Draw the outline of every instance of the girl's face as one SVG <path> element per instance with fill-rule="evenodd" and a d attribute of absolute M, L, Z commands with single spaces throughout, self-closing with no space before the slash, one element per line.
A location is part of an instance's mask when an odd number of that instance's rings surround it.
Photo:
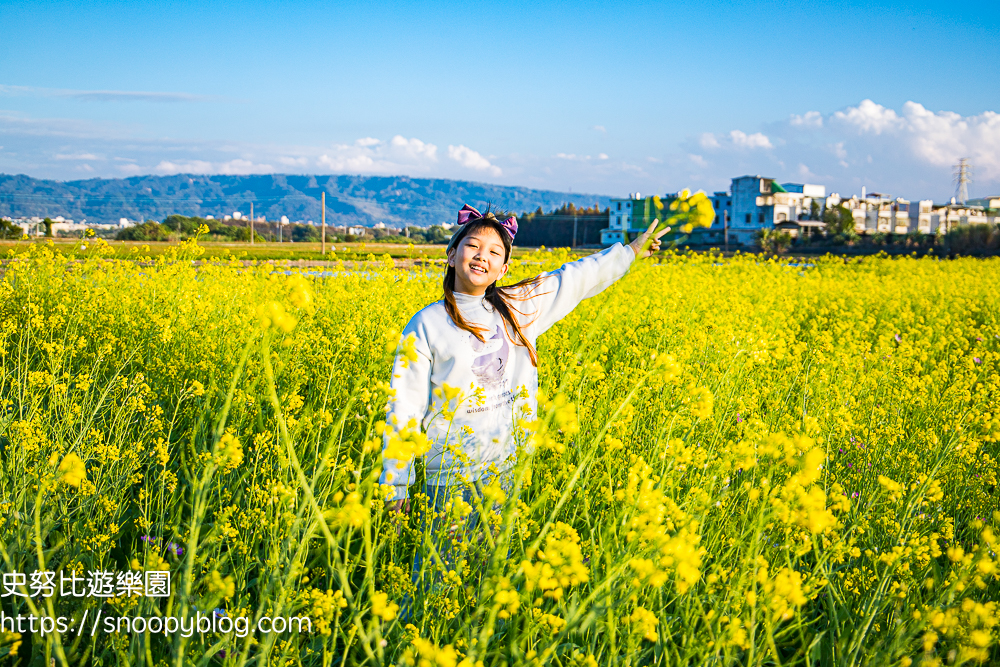
<path fill-rule="evenodd" d="M 487 288 L 506 274 L 509 265 L 505 262 L 505 246 L 496 231 L 487 227 L 468 233 L 448 255 L 448 264 L 455 269 L 455 291 L 478 296 L 484 294 Z"/>

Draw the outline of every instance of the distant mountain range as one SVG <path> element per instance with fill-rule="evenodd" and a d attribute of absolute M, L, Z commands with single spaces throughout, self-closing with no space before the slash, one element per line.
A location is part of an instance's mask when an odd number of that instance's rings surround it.
<path fill-rule="evenodd" d="M 265 215 L 271 221 L 286 215 L 290 221 L 320 221 L 320 195 L 326 191 L 327 224 L 371 225 L 381 221 L 390 226 L 405 224 L 423 226 L 453 221 L 465 202 L 480 208 L 490 201 L 496 207 L 519 213 L 541 208 L 547 212 L 564 204 L 608 206 L 608 196 L 558 192 L 456 180 L 411 178 L 403 176 L 301 175 L 200 175 L 140 176 L 124 179 L 93 179 L 67 182 L 36 179 L 28 176 L 0 174 L 0 216 L 20 217 L 47 216 L 101 223 L 118 222 L 120 218 L 162 220 L 170 214 L 223 217 L 237 211 L 248 216 L 253 201 L 255 216 Z"/>

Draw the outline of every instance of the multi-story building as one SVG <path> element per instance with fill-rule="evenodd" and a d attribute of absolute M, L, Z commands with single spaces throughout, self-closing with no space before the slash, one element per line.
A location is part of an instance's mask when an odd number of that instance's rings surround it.
<path fill-rule="evenodd" d="M 971 206 L 979 206 L 985 209 L 991 209 L 995 211 L 1000 211 L 1000 195 L 994 195 L 985 197 L 967 200 L 965 203 Z"/>
<path fill-rule="evenodd" d="M 826 191 L 823 185 L 789 183 L 779 184 L 774 179 L 757 176 L 734 177 L 731 188 L 731 221 L 729 225 L 729 242 L 748 245 L 754 243 L 756 236 L 760 230 L 773 228 L 777 226 L 799 226 L 785 223 L 798 223 L 820 217 L 825 203 Z"/>
<path fill-rule="evenodd" d="M 617 242 L 629 243 L 628 234 L 637 232 L 632 226 L 632 206 L 641 201 L 640 193 L 630 193 L 629 198 L 615 198 L 610 200 L 609 209 L 609 221 L 608 228 L 601 230 L 601 245 L 609 246 Z"/>
<path fill-rule="evenodd" d="M 835 193 L 826 199 L 826 207 L 843 207 L 851 210 L 855 223 L 855 231 L 859 233 L 907 233 L 912 225 L 911 210 L 912 206 L 910 202 L 902 198 L 893 198 L 889 195 L 875 192 L 867 193 L 863 188 L 861 198 L 855 195 L 846 200 Z"/>
<path fill-rule="evenodd" d="M 790 222 L 804 221 L 822 213 L 825 194 L 825 186 L 793 183 L 779 184 L 773 179 L 754 176 L 733 178 L 730 192 L 718 191 L 709 196 L 716 214 L 712 227 L 695 229 L 691 235 L 691 243 L 710 243 L 753 244 L 758 230 Z M 638 192 L 626 198 L 610 200 L 609 225 L 602 232 L 601 243 L 606 246 L 618 241 L 627 242 L 646 229 L 653 218 L 665 214 L 654 207 L 654 197 L 642 198 Z M 662 197 L 661 201 L 665 206 L 677 196 L 673 194 Z"/>
<path fill-rule="evenodd" d="M 931 206 L 929 233 L 946 233 L 958 227 L 967 225 L 995 223 L 1000 222 L 1000 216 L 992 207 L 988 209 L 977 205 L 959 204 L 953 199 L 949 204 Z"/>

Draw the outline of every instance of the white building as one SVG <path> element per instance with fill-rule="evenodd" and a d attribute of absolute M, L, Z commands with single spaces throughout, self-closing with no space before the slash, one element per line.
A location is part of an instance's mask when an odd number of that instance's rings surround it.
<path fill-rule="evenodd" d="M 971 206 L 979 206 L 987 209 L 1000 210 L 1000 195 L 994 195 L 981 198 L 967 200 L 965 203 Z"/>
<path fill-rule="evenodd" d="M 608 228 L 601 230 L 601 245 L 610 246 L 617 242 L 628 243 L 632 239 L 627 239 L 628 234 L 638 233 L 645 230 L 635 229 L 632 224 L 632 213 L 633 205 L 637 205 L 641 200 L 640 192 L 630 193 L 629 198 L 611 199 L 609 207 L 609 224 Z"/>
<path fill-rule="evenodd" d="M 788 183 L 779 184 L 773 179 L 758 175 L 737 177 L 732 180 L 731 193 L 731 221 L 729 225 L 729 242 L 748 245 L 753 244 L 759 231 L 763 229 L 771 229 L 777 226 L 798 228 L 813 223 L 817 226 L 822 226 L 816 218 L 820 217 L 826 205 L 826 189 L 823 185 Z"/>

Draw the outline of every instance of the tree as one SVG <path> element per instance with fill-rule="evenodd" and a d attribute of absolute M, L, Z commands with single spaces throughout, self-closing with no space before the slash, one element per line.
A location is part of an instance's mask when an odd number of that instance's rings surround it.
<path fill-rule="evenodd" d="M 816 221 L 820 220 L 821 210 L 820 204 L 817 200 L 813 199 L 810 204 L 810 209 L 809 220 Z"/>
<path fill-rule="evenodd" d="M 169 240 L 169 229 L 152 220 L 122 230 L 117 233 L 115 238 L 118 240 L 137 241 L 164 241 Z"/>
<path fill-rule="evenodd" d="M 843 239 L 848 239 L 856 236 L 854 218 L 851 209 L 843 205 L 826 209 L 823 214 L 823 220 L 826 224 L 827 235 Z"/>
<path fill-rule="evenodd" d="M 0 222 L 0 238 L 5 239 L 20 239 L 23 235 L 23 229 L 19 226 L 14 224 L 9 220 L 3 218 Z"/>
<path fill-rule="evenodd" d="M 50 218 L 46 217 L 43 221 L 44 229 L 45 229 L 44 236 L 48 238 L 53 237 L 53 232 L 52 228 L 53 222 Z"/>
<path fill-rule="evenodd" d="M 792 237 L 787 231 L 768 229 L 762 229 L 757 232 L 757 240 L 758 244 L 765 253 L 777 254 L 781 254 L 788 250 L 792 242 Z"/>

